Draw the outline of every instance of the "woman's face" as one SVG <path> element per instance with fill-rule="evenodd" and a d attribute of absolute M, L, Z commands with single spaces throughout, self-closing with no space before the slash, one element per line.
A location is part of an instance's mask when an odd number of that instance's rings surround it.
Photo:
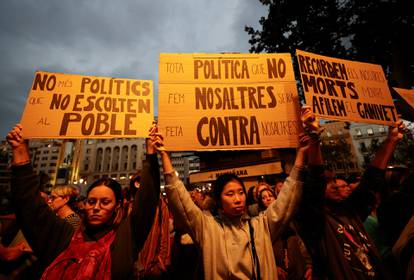
<path fill-rule="evenodd" d="M 48 199 L 48 203 L 49 205 L 55 212 L 62 208 L 68 201 L 69 200 L 68 197 L 58 195 L 58 194 L 52 191 L 51 194 Z"/>
<path fill-rule="evenodd" d="M 104 224 L 108 222 L 113 216 L 116 210 L 119 206 L 116 200 L 114 192 L 107 186 L 102 185 L 93 188 L 89 193 L 86 202 L 85 206 L 86 216 L 86 220 L 89 225 L 95 226 L 99 226 Z"/>
<path fill-rule="evenodd" d="M 263 204 L 266 208 L 275 200 L 275 198 L 271 191 L 267 190 L 263 190 L 265 191 L 262 191 L 261 196 L 260 198 Z"/>
<path fill-rule="evenodd" d="M 348 197 L 350 193 L 350 189 L 346 181 L 345 181 L 341 179 L 336 179 L 329 182 L 328 181 L 327 187 L 325 193 L 325 197 L 330 200 L 339 201 L 340 201 Z"/>
<path fill-rule="evenodd" d="M 260 193 L 263 189 L 267 189 L 268 187 L 268 186 L 264 184 L 261 184 L 257 186 L 256 189 L 256 196 L 255 194 L 256 198 L 256 202 L 259 198 L 258 197 Z"/>
<path fill-rule="evenodd" d="M 223 212 L 227 215 L 231 217 L 235 217 L 240 216 L 245 212 L 245 206 L 246 196 L 240 183 L 236 181 L 230 181 L 225 185 L 221 194 L 221 203 Z"/>

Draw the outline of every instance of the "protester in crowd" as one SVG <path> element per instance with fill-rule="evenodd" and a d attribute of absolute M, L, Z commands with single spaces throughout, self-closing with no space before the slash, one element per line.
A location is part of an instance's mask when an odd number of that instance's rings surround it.
<path fill-rule="evenodd" d="M 265 211 L 272 202 L 276 200 L 276 195 L 272 189 L 270 188 L 265 188 L 261 190 L 258 195 L 258 206 L 259 212 Z"/>
<path fill-rule="evenodd" d="M 225 174 L 218 177 L 214 184 L 213 197 L 218 208 L 215 216 L 210 212 L 204 212 L 195 205 L 183 184 L 176 175 L 167 152 L 163 149 L 161 156 L 166 184 L 166 190 L 169 203 L 175 219 L 185 226 L 195 243 L 201 250 L 205 279 L 277 279 L 277 270 L 271 244 L 279 238 L 288 224 L 299 201 L 303 181 L 305 160 L 308 148 L 308 137 L 304 135 L 301 139 L 302 146 L 298 150 L 294 166 L 276 202 L 271 205 L 264 213 L 251 219 L 246 213 L 245 205 L 246 193 L 244 185 L 240 178 L 233 174 Z M 154 136 L 159 148 L 163 148 L 162 138 L 159 134 Z"/>
<path fill-rule="evenodd" d="M 67 185 L 65 186 L 59 186 L 52 189 L 48 202 L 50 206 L 57 215 L 58 216 L 66 221 L 72 225 L 76 230 L 80 226 L 81 220 L 77 213 L 73 210 L 76 209 L 77 200 L 79 193 L 78 188 L 71 186 Z"/>
<path fill-rule="evenodd" d="M 310 251 L 313 262 L 314 276 L 323 279 L 382 279 L 388 276 L 381 262 L 380 256 L 371 239 L 363 227 L 362 223 L 372 210 L 372 206 L 369 202 L 384 182 L 385 169 L 397 143 L 402 137 L 406 129 L 402 122 L 398 121 L 389 131 L 389 135 L 376 154 L 373 160 L 362 176 L 360 184 L 348 198 L 344 199 L 335 185 L 325 180 L 322 166 L 323 162 L 319 145 L 316 151 L 309 150 L 309 161 L 320 167 L 310 171 L 311 176 L 307 179 L 312 182 L 309 188 L 304 188 L 303 199 L 297 218 L 299 222 L 299 233 Z M 314 115 L 309 110 L 308 114 Z"/>
<path fill-rule="evenodd" d="M 159 195 L 159 168 L 155 149 L 151 140 L 147 139 L 147 158 L 143 164 L 142 186 L 137 193 L 137 198 L 131 215 L 125 217 L 122 212 L 122 197 L 120 184 L 114 180 L 107 178 L 98 179 L 88 187 L 84 223 L 76 230 L 67 222 L 57 217 L 50 208 L 41 198 L 36 182 L 37 177 L 31 167 L 27 144 L 24 139 L 22 125 L 16 125 L 7 136 L 7 140 L 12 148 L 12 195 L 18 221 L 27 240 L 44 268 L 42 279 L 128 279 L 132 276 L 133 264 L 148 235 L 152 224 Z"/>
<path fill-rule="evenodd" d="M 290 279 L 296 279 L 300 280 L 305 279 L 312 279 L 312 260 L 303 242 L 297 233 L 293 222 L 292 221 L 282 235 L 280 239 L 273 243 L 273 250 L 276 262 L 279 280 Z M 264 211 L 277 199 L 272 189 L 264 188 L 259 194 L 258 202 L 260 212 Z"/>
<path fill-rule="evenodd" d="M 341 177 L 334 177 L 328 181 L 325 196 L 329 198 L 330 197 L 334 196 L 336 200 L 340 201 L 346 199 L 351 193 L 351 189 L 345 179 Z"/>
<path fill-rule="evenodd" d="M 259 206 L 259 194 L 262 190 L 267 189 L 271 189 L 271 186 L 265 182 L 260 182 L 254 189 L 254 198 L 256 202 L 253 204 L 248 206 L 248 214 L 252 217 L 256 216 L 258 215 L 260 211 Z"/>

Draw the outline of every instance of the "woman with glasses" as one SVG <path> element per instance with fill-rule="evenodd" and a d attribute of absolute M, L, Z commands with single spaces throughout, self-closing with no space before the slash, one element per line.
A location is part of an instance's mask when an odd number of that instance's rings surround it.
<path fill-rule="evenodd" d="M 88 188 L 83 221 L 80 227 L 76 230 L 68 222 L 57 217 L 50 207 L 41 198 L 37 182 L 37 177 L 32 169 L 27 145 L 23 137 L 23 130 L 21 125 L 16 125 L 6 137 L 12 148 L 12 195 L 17 218 L 28 241 L 44 270 L 41 279 L 131 279 L 133 272 L 133 264 L 146 239 L 152 225 L 159 196 L 159 167 L 155 148 L 151 140 L 147 139 L 147 157 L 143 164 L 141 186 L 136 194 L 135 204 L 130 215 L 123 215 L 123 201 L 121 185 L 117 181 L 107 178 L 99 179 Z"/>
<path fill-rule="evenodd" d="M 78 214 L 74 210 L 76 209 L 76 205 L 79 192 L 77 188 L 72 186 L 67 185 L 65 186 L 60 186 L 56 187 L 52 190 L 51 194 L 48 199 L 48 203 L 57 216 L 63 219 L 73 226 L 76 230 L 80 226 L 81 220 Z"/>

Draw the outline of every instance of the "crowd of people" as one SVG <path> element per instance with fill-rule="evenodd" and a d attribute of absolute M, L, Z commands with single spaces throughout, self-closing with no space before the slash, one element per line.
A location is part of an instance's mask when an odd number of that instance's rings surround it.
<path fill-rule="evenodd" d="M 0 260 L 0 279 L 269 279 L 414 279 L 414 203 L 413 174 L 409 175 L 390 186 L 387 179 L 386 167 L 398 142 L 407 131 L 401 120 L 389 128 L 388 136 L 376 153 L 372 161 L 361 176 L 350 178 L 339 177 L 325 170 L 320 145 L 319 124 L 309 108 L 303 108 L 301 114 L 304 131 L 299 137 L 300 143 L 293 166 L 288 175 L 274 185 L 262 182 L 248 190 L 240 178 L 233 174 L 221 174 L 213 184 L 211 191 L 206 193 L 198 189 L 189 190 L 177 176 L 155 123 L 151 128 L 146 143 L 146 155 L 142 170 L 133 177 L 129 189 L 123 190 L 118 182 L 109 178 L 101 178 L 89 185 L 85 199 L 81 201 L 76 188 L 69 186 L 56 186 L 49 195 L 39 189 L 38 179 L 32 168 L 22 125 L 16 125 L 6 137 L 12 148 L 12 200 L 14 212 L 11 218 L 13 224 L 1 229 Z M 157 157 L 160 157 L 165 180 L 165 195 L 160 192 L 160 168 Z"/>

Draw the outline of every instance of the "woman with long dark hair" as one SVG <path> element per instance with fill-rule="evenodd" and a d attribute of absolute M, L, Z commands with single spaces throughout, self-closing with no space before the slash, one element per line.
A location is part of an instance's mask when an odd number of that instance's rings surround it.
<path fill-rule="evenodd" d="M 41 198 L 38 187 L 37 178 L 32 169 L 27 145 L 23 137 L 22 125 L 16 125 L 8 135 L 7 139 L 13 150 L 12 167 L 12 195 L 17 218 L 28 241 L 44 270 L 42 279 L 131 279 L 133 270 L 133 264 L 147 236 L 152 224 L 159 195 L 159 170 L 156 152 L 151 141 L 147 140 L 147 158 L 144 162 L 141 183 L 142 187 L 137 191 L 134 207 L 130 215 L 123 215 L 123 198 L 120 184 L 114 180 L 107 178 L 97 180 L 88 188 L 85 209 L 85 217 L 81 226 L 76 230 L 67 222 L 59 218 Z"/>
<path fill-rule="evenodd" d="M 169 157 L 165 149 L 160 152 L 163 165 L 168 201 L 176 221 L 185 226 L 194 242 L 201 250 L 205 279 L 277 279 L 277 272 L 272 247 L 273 241 L 278 239 L 291 218 L 299 201 L 303 181 L 305 160 L 307 151 L 306 143 L 308 138 L 305 136 L 300 139 L 304 144 L 298 151 L 294 166 L 277 201 L 269 206 L 267 210 L 258 216 L 251 219 L 246 213 L 246 191 L 243 181 L 234 174 L 225 174 L 218 177 L 214 184 L 212 196 L 217 206 L 215 213 L 208 211 L 203 211 L 195 205 L 173 168 Z M 158 134 L 153 134 L 153 138 L 159 148 L 163 147 L 162 136 Z"/>

